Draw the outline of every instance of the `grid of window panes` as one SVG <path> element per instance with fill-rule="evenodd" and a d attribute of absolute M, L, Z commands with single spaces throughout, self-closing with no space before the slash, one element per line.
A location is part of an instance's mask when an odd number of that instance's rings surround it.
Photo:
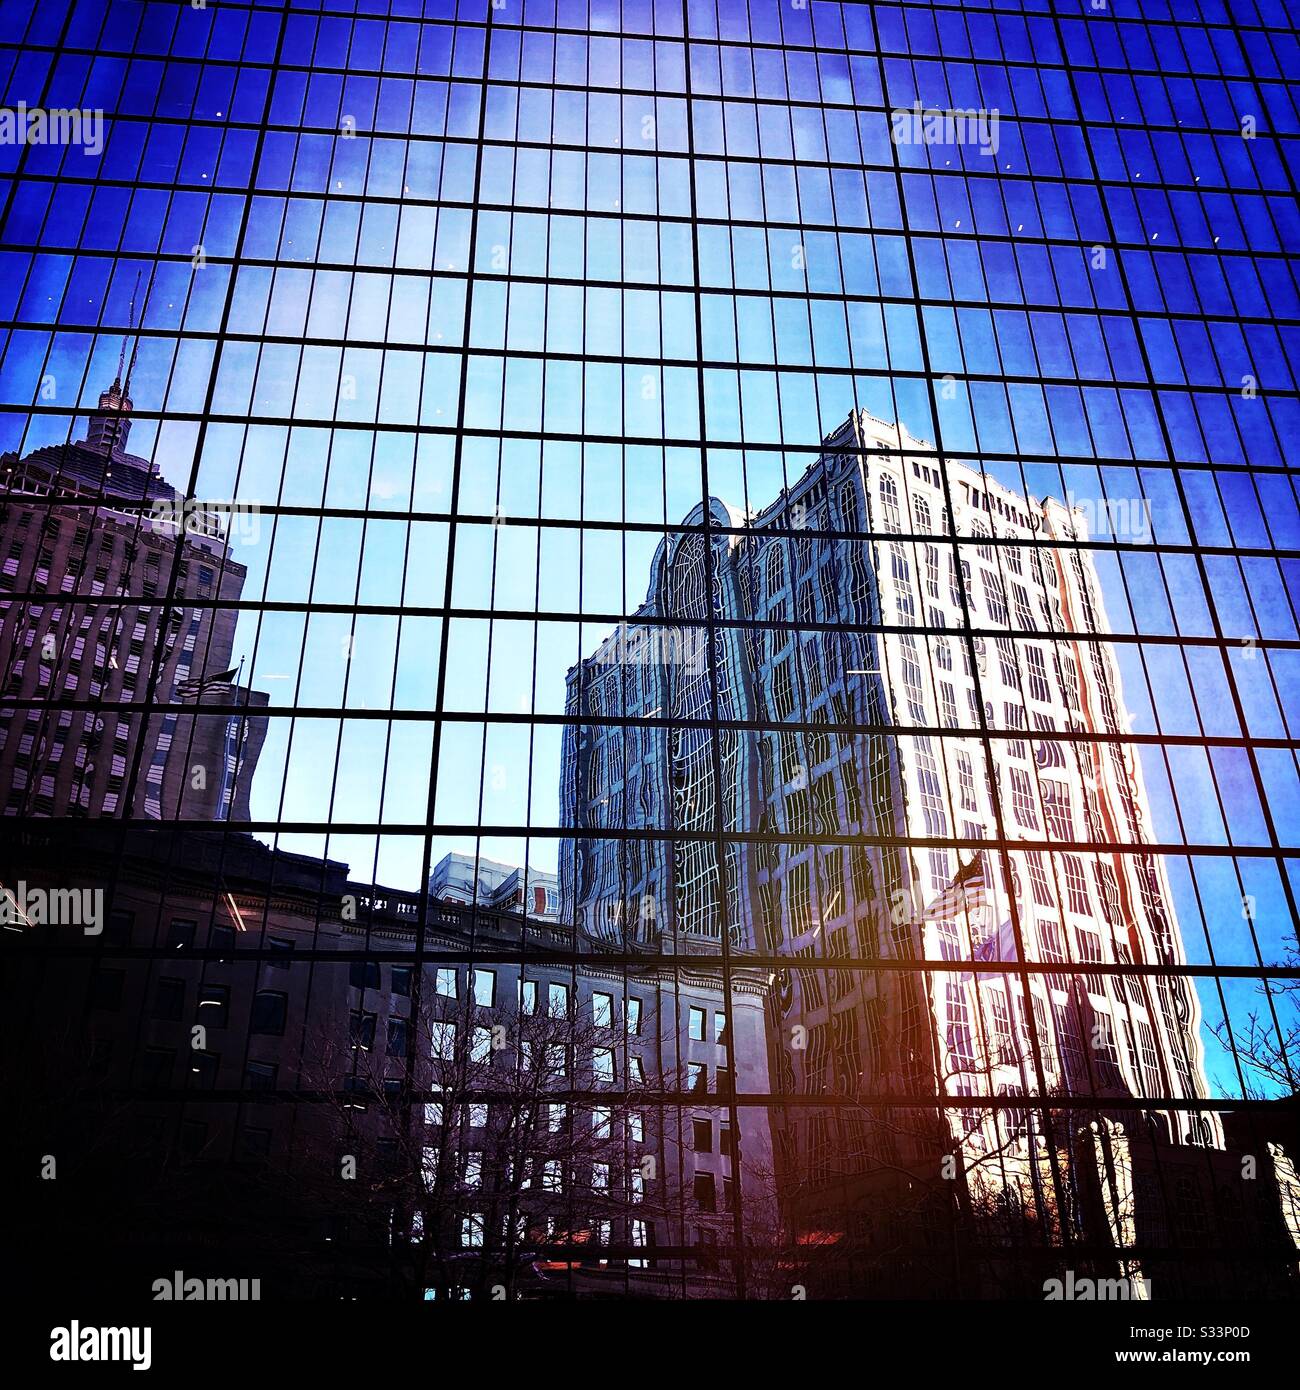
<path fill-rule="evenodd" d="M 311 4 L 2 0 L 0 174 L 1 828 L 18 957 L 73 1005 L 104 1093 L 128 1093 L 171 1164 L 238 1159 L 279 1174 L 353 1146 L 388 1176 L 364 1201 L 303 1181 L 332 1214 L 407 1250 L 402 1278 L 429 1297 L 606 1293 L 885 1293 L 912 1278 L 932 1294 L 1036 1290 L 1071 1242 L 1187 1292 L 1274 1285 L 1300 1237 L 1300 1156 L 1277 1113 L 1297 1068 L 1297 383 L 1296 12 L 1283 0 L 1050 0 L 973 4 L 798 0 L 328 0 Z M 40 890 L 104 889 L 102 930 L 43 924 L 31 906 Z"/>

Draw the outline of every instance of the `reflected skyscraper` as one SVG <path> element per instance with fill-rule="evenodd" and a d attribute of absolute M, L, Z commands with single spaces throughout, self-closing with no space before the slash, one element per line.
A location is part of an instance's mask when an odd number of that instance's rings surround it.
<path fill-rule="evenodd" d="M 768 1022 L 774 1094 L 866 1103 L 773 1109 L 779 1187 L 795 1227 L 891 1229 L 903 1185 L 932 1180 L 943 1155 L 954 1158 L 970 1209 L 1009 1212 L 1052 1233 L 1082 1216 L 1091 1189 L 1123 1241 L 1164 1205 L 1162 1171 L 1199 1172 L 1196 1149 L 1223 1149 L 1222 1124 L 1209 1110 L 1124 1106 L 1142 1095 L 1191 1103 L 1209 1096 L 1198 996 L 1182 973 L 1188 960 L 1163 859 L 1141 846 L 1161 841 L 1147 794 L 1084 512 L 1056 498 L 1033 499 L 966 464 L 946 462 L 903 428 L 856 411 L 775 501 L 748 515 L 717 499 L 691 513 L 657 550 L 645 604 L 569 676 L 564 821 L 577 835 L 560 871 L 563 907 L 591 933 L 649 952 L 716 952 L 725 928 L 736 960 L 773 957 Z M 941 1123 L 909 1120 L 886 1099 L 922 1094 L 946 1099 Z M 1120 1110 L 1099 1129 L 1076 1103 L 1086 1097 Z M 1216 1197 L 1199 1176 L 1185 1198 L 1208 1215 Z M 1285 1163 L 1277 1176 L 1289 1192 L 1295 1174 Z"/>
<path fill-rule="evenodd" d="M 232 556 L 218 513 L 188 506 L 152 462 L 127 452 L 131 422 L 130 372 L 119 373 L 89 416 L 84 439 L 1 457 L 0 544 L 4 555 L 0 604 L 0 648 L 5 705 L 0 710 L 0 784 L 4 816 L 141 816 L 150 820 L 247 818 L 249 788 L 265 731 L 265 719 L 253 712 L 266 703 L 265 695 L 240 686 L 230 664 L 239 600 L 246 571 Z M 196 715 L 175 707 L 158 714 L 153 705 L 219 704 L 233 707 L 225 714 Z"/>

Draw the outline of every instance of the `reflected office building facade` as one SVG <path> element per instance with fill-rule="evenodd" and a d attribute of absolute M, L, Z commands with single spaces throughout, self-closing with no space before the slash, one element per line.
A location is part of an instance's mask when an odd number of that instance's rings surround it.
<path fill-rule="evenodd" d="M 779 1158 L 772 1177 L 794 1240 L 830 1248 L 807 1272 L 840 1293 L 900 1278 L 878 1251 L 945 1233 L 955 1216 L 992 1286 L 1010 1293 L 1027 1273 L 981 1244 L 1097 1238 L 1116 1247 L 1126 1279 L 1151 1277 L 1142 1248 L 1165 1245 L 1171 1230 L 1230 1233 L 1247 1203 L 1258 1238 L 1300 1243 L 1300 1183 L 1290 1156 L 1271 1145 L 1268 1179 L 1258 1202 L 1209 1107 L 1199 998 L 1178 971 L 1188 964 L 1170 887 L 1158 857 L 1139 848 L 1154 837 L 1140 759 L 1121 741 L 1132 732 L 1084 515 L 1055 498 L 1029 498 L 958 462 L 940 469 L 931 446 L 862 411 L 829 437 L 821 457 L 772 504 L 751 515 L 711 499 L 715 538 L 700 538 L 701 508 L 656 552 L 647 599 L 632 620 L 568 675 L 565 823 L 582 834 L 561 866 L 564 913 L 587 931 L 650 953 L 714 951 L 725 929 L 735 959 L 780 957 L 767 983 L 773 1098 L 802 1097 L 805 1105 L 764 1109 Z M 930 1118 L 861 1099 L 934 1093 L 950 1103 Z M 1095 1110 L 1033 1106 L 1024 1097 L 1094 1099 Z M 692 735 L 713 705 L 734 730 Z M 910 1269 L 917 1294 L 937 1278 L 932 1257 Z M 922 961 L 966 963 L 941 973 L 909 968 Z M 1158 1111 L 1134 1098 L 1160 1096 L 1184 1105 Z M 942 536 L 970 539 L 960 562 Z M 899 847 L 956 840 L 970 849 Z M 606 826 L 637 833 L 602 839 Z"/>

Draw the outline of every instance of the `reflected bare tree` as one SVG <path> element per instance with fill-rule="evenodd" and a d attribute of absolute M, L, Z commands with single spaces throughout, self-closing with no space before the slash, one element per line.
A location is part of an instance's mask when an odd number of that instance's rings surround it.
<path fill-rule="evenodd" d="M 1254 1099 L 1273 1099 L 1286 1095 L 1300 1095 L 1300 978 L 1262 980 L 1255 988 L 1261 1003 L 1247 1011 L 1244 1021 L 1235 1027 L 1225 1018 L 1214 1025 L 1212 1031 L 1222 1046 L 1234 1055 L 1242 1070 L 1245 1096 Z M 1300 951 L 1290 948 L 1284 966 L 1290 969 L 1300 968 Z"/>
<path fill-rule="evenodd" d="M 385 1248 L 396 1291 L 415 1295 L 508 1298 L 549 1282 L 563 1286 L 569 1267 L 610 1268 L 611 1262 L 633 1257 L 633 1222 L 645 1218 L 657 1188 L 643 1179 L 658 1166 L 649 1146 L 626 1123 L 628 1104 L 603 1106 L 584 1092 L 622 1091 L 594 1059 L 602 1056 L 621 1069 L 607 1031 L 574 1017 L 496 1008 L 490 1018 L 463 1004 L 445 1012 L 443 1001 L 424 998 L 397 1055 L 381 1049 L 354 1026 L 352 1038 L 320 1037 L 303 1081 L 326 1098 L 314 1117 L 316 1154 L 302 1196 L 330 1212 L 337 1237 L 353 1247 Z M 662 1086 L 661 1078 L 645 1078 L 646 1088 Z"/>

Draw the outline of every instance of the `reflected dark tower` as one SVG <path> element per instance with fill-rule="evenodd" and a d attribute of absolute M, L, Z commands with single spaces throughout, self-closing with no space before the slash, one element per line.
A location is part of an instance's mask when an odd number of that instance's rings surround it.
<path fill-rule="evenodd" d="M 146 700 L 155 655 L 159 664 L 152 704 L 221 703 L 252 711 L 266 706 L 266 695 L 234 685 L 230 666 L 237 612 L 247 568 L 234 560 L 217 515 L 191 509 L 184 528 L 157 519 L 185 515 L 184 500 L 149 461 L 126 451 L 131 428 L 130 367 L 119 371 L 90 414 L 84 439 L 0 457 L 0 546 L 3 556 L 0 608 L 0 685 L 7 702 L 0 711 L 0 816 L 132 816 L 153 819 L 247 819 L 249 787 L 266 728 L 264 715 L 115 712 L 115 705 Z M 145 740 L 132 806 L 123 805 L 140 739 Z M 173 605 L 166 603 L 177 544 L 182 547 Z"/>

